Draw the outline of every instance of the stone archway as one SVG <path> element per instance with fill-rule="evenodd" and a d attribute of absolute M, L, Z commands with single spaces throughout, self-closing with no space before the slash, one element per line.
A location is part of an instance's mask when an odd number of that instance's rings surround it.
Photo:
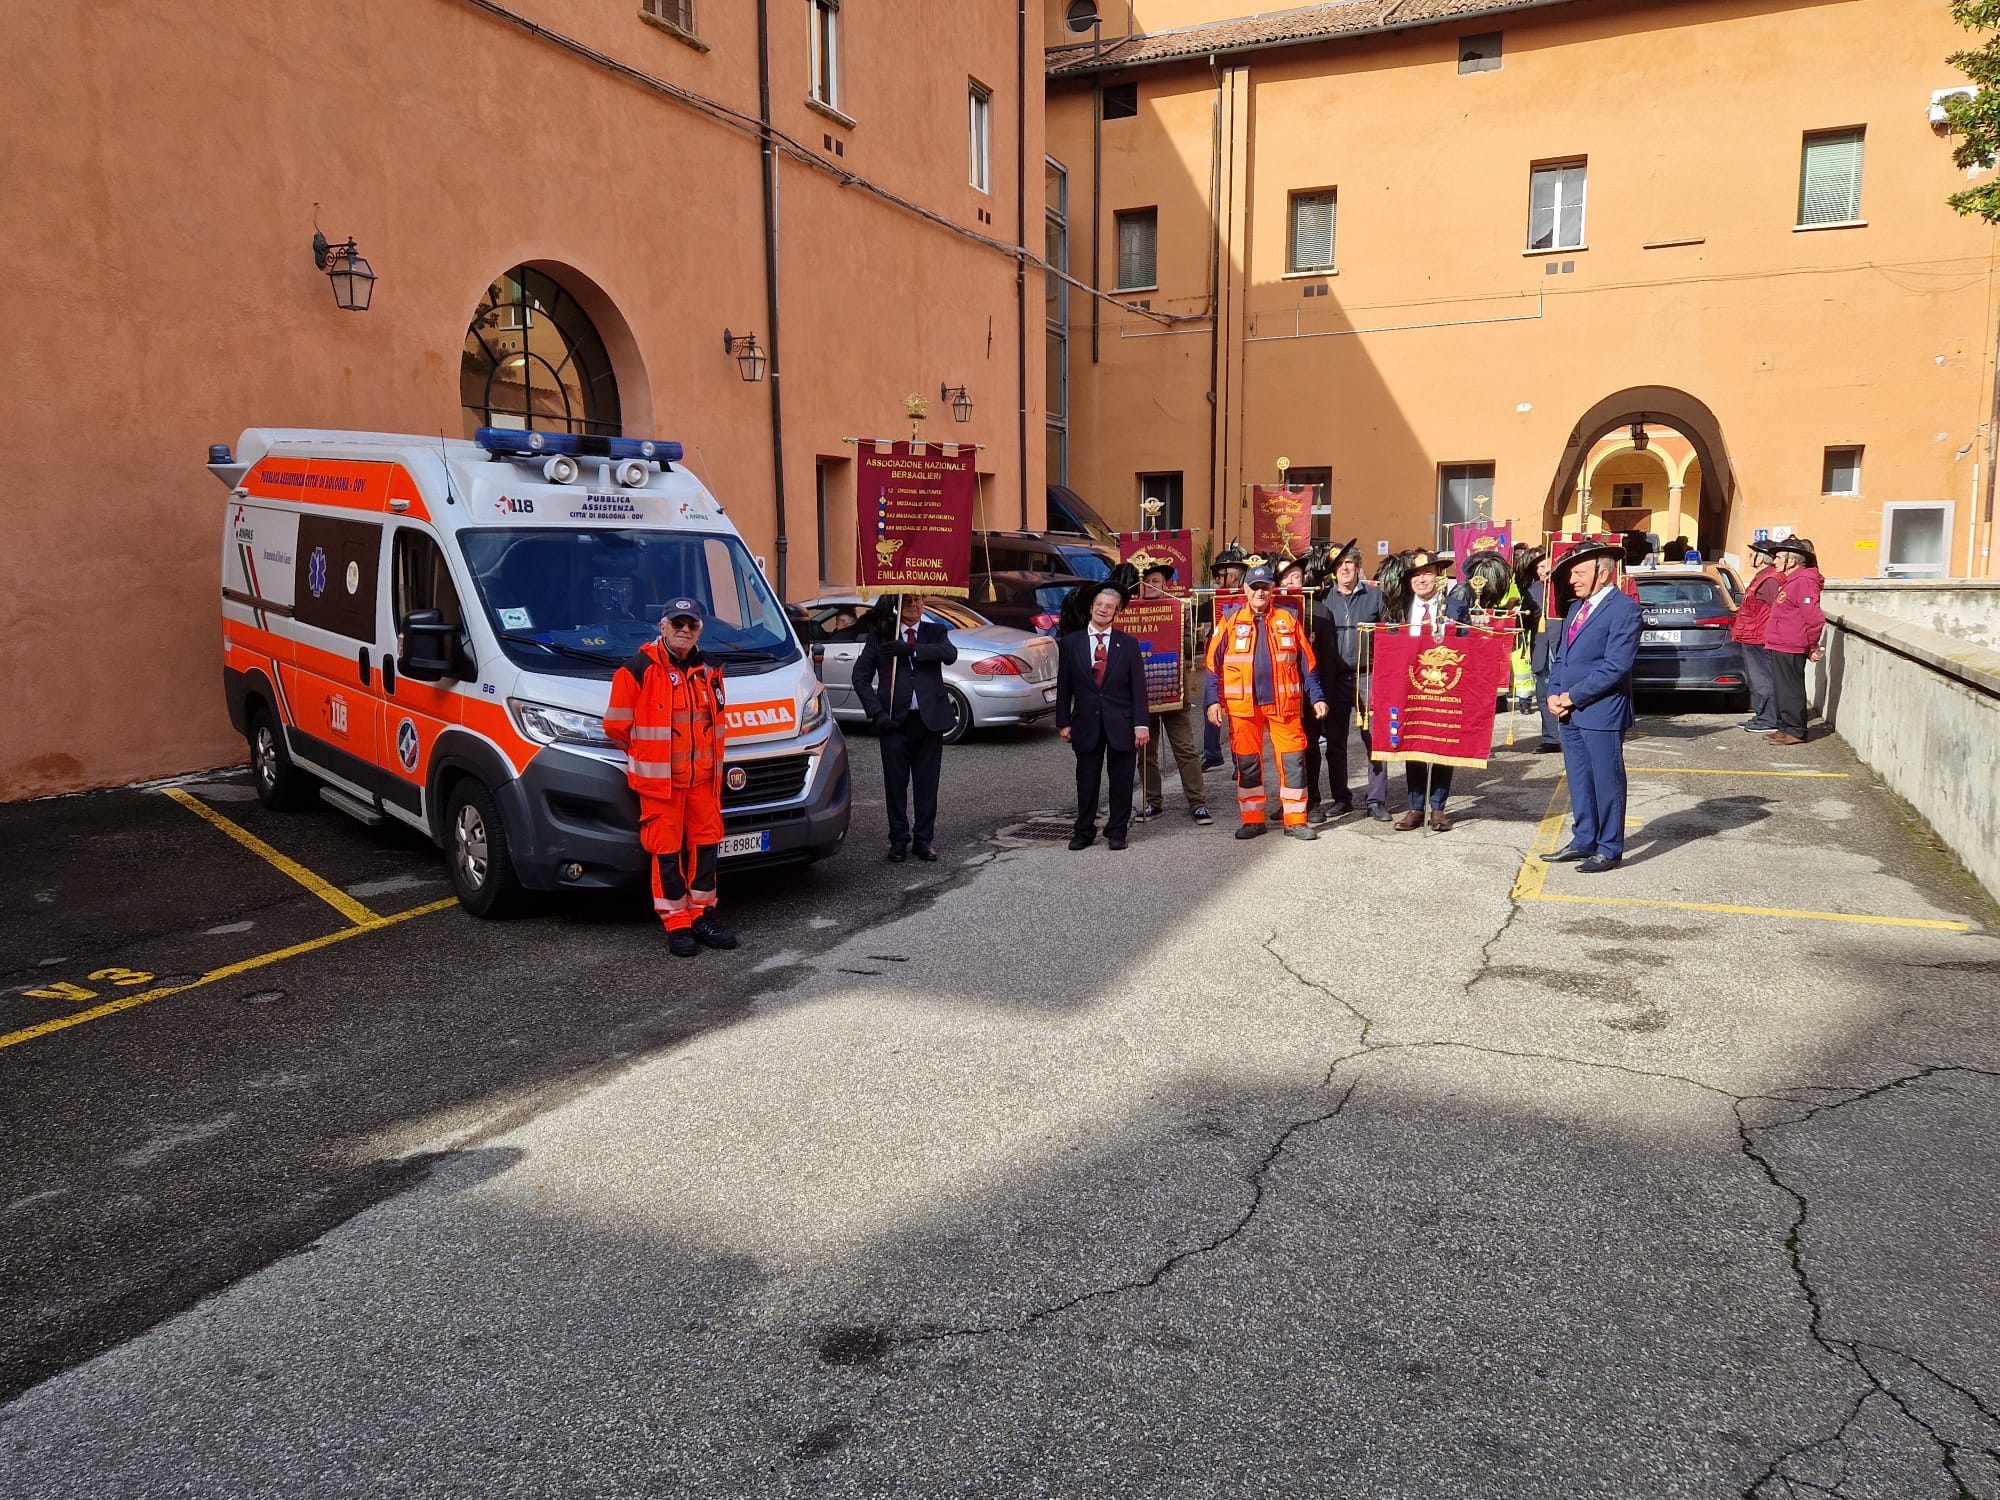
<path fill-rule="evenodd" d="M 1542 522 L 1545 535 L 1557 529 L 1592 448 L 1601 437 L 1640 418 L 1676 429 L 1689 441 L 1699 473 L 1700 493 L 1697 511 L 1698 544 L 1707 554 L 1718 554 L 1729 545 L 1738 514 L 1738 486 L 1718 418 L 1702 401 L 1674 387 L 1646 386 L 1628 388 L 1602 399 L 1586 411 L 1571 430 L 1544 502 Z"/>

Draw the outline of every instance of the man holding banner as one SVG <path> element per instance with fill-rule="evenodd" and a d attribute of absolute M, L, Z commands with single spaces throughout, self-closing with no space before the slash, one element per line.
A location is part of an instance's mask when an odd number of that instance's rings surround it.
<path fill-rule="evenodd" d="M 1307 821 L 1302 704 L 1309 704 L 1316 719 L 1327 713 L 1315 671 L 1315 659 L 1302 622 L 1291 610 L 1272 608 L 1276 582 L 1272 568 L 1262 563 L 1250 569 L 1243 581 L 1249 600 L 1220 621 L 1208 648 L 1205 699 L 1207 721 L 1220 729 L 1227 720 L 1235 766 L 1241 822 L 1235 837 L 1249 840 L 1266 831 L 1266 795 L 1263 780 L 1263 748 L 1267 732 L 1278 762 L 1283 825 L 1286 835 L 1309 842 L 1318 836 Z"/>
<path fill-rule="evenodd" d="M 1170 747 L 1190 813 L 1197 824 L 1209 825 L 1213 820 L 1206 803 L 1205 781 L 1193 733 L 1188 706 L 1190 684 L 1197 669 L 1194 654 L 1189 650 L 1187 605 L 1169 591 L 1177 566 L 1167 559 L 1148 562 L 1142 573 L 1142 605 L 1171 605 L 1178 617 L 1172 638 L 1179 648 L 1181 690 L 1172 706 L 1154 706 L 1149 722 L 1150 743 L 1141 756 L 1142 786 L 1146 817 L 1158 816 L 1163 795 L 1163 738 Z M 1155 692 L 1153 702 L 1158 705 L 1161 697 Z M 1157 653 L 1148 651 L 1149 661 Z"/>
<path fill-rule="evenodd" d="M 1410 637 L 1442 640 L 1447 624 L 1466 624 L 1469 619 L 1469 607 L 1464 597 L 1455 592 L 1447 598 L 1442 588 L 1439 557 L 1420 548 L 1409 555 L 1406 562 L 1409 599 L 1407 617 Z M 1412 831 L 1424 826 L 1427 802 L 1430 828 L 1437 832 L 1449 831 L 1453 825 L 1444 810 L 1452 788 L 1454 760 L 1422 760 L 1410 758 L 1405 760 L 1407 812 L 1392 825 L 1396 831 Z M 1492 695 L 1487 698 L 1489 722 Z"/>

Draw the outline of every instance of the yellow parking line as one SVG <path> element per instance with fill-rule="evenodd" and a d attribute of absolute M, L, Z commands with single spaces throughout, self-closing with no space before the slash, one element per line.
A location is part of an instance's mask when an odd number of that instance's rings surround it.
<path fill-rule="evenodd" d="M 121 997 L 90 1008 L 0 1036 L 0 1049 L 20 1044 L 59 1030 L 118 1013 L 168 996 L 175 995 L 337 943 L 361 934 L 372 932 L 456 905 L 456 897 L 443 899 L 388 916 L 372 916 L 360 924 L 216 969 L 194 980 Z"/>
<path fill-rule="evenodd" d="M 165 794 L 219 829 L 235 841 L 326 902 L 357 926 L 381 920 L 376 913 L 187 792 L 179 788 L 164 788 Z"/>
<path fill-rule="evenodd" d="M 1534 899 L 1540 895 L 1548 874 L 1547 854 L 1554 852 L 1567 812 L 1565 792 L 1566 774 L 1558 772 L 1549 805 L 1537 828 L 1536 834 L 1524 858 L 1512 890 L 1512 899 Z"/>
<path fill-rule="evenodd" d="M 1770 777 L 1800 779 L 1850 779 L 1850 773 L 1812 772 L 1801 771 L 1682 767 L 1674 766 L 1627 767 L 1627 774 L 1656 773 Z"/>
<path fill-rule="evenodd" d="M 1866 925 L 1914 928 L 1965 933 L 1972 929 L 1966 922 L 1732 905 L 1693 903 L 1651 899 L 1563 894 L 1538 891 L 1524 898 L 1552 902 L 1810 920 Z"/>

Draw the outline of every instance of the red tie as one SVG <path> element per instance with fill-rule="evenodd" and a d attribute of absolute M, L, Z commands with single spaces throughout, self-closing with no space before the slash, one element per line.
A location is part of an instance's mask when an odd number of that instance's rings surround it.
<path fill-rule="evenodd" d="M 907 644 L 914 646 L 917 640 L 917 636 L 918 632 L 916 627 L 907 627 L 905 631 L 905 640 Z"/>
<path fill-rule="evenodd" d="M 1096 684 L 1101 686 L 1106 672 L 1106 637 L 1100 634 L 1094 637 L 1096 643 L 1093 655 L 1093 677 Z"/>
<path fill-rule="evenodd" d="M 1576 612 L 1569 625 L 1566 633 L 1565 644 L 1572 644 L 1578 634 L 1588 612 L 1589 602 L 1585 601 L 1578 605 Z"/>

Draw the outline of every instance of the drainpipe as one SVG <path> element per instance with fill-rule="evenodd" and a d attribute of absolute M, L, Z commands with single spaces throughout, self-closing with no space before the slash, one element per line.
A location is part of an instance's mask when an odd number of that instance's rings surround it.
<path fill-rule="evenodd" d="M 1211 235 L 1208 290 L 1211 322 L 1211 357 L 1207 398 L 1211 411 L 1208 451 L 1210 489 L 1210 537 L 1213 551 L 1220 552 L 1227 541 L 1219 527 L 1219 476 L 1217 471 L 1220 411 L 1218 396 L 1220 315 L 1219 298 L 1220 225 L 1219 221 L 1222 141 L 1222 82 L 1216 55 L 1211 54 L 1209 60 L 1216 87 L 1213 116 L 1210 197 Z"/>
<path fill-rule="evenodd" d="M 768 370 L 774 485 L 776 588 L 781 603 L 788 598 L 788 541 L 782 408 L 779 274 L 779 213 L 776 147 L 772 132 L 770 81 L 768 0 L 758 0 L 759 90 L 765 270 L 769 335 Z"/>
<path fill-rule="evenodd" d="M 1026 195 L 1025 122 L 1028 95 L 1026 34 L 1028 21 L 1026 0 L 1018 0 L 1017 33 L 1017 241 L 1024 255 L 1016 259 L 1017 324 L 1018 460 L 1020 472 L 1020 529 L 1029 530 L 1028 417 L 1027 385 L 1028 373 L 1028 316 L 1026 262 L 1027 247 L 1025 209 Z"/>
<path fill-rule="evenodd" d="M 1093 77 L 1091 225 L 1090 243 L 1091 265 L 1090 285 L 1095 290 L 1103 285 L 1101 274 L 1101 245 L 1103 81 L 1101 74 Z M 1090 299 L 1091 339 L 1091 360 L 1094 365 L 1100 361 L 1100 298 L 1094 295 Z"/>
<path fill-rule="evenodd" d="M 1967 556 L 1967 578 L 1992 577 L 1990 553 L 1995 509 L 1995 485 L 1996 471 L 2000 471 L 2000 332 L 1996 332 L 1996 362 L 1992 403 L 1989 415 L 1988 434 L 1989 445 L 1982 524 L 1980 530 L 1978 555 Z"/>

